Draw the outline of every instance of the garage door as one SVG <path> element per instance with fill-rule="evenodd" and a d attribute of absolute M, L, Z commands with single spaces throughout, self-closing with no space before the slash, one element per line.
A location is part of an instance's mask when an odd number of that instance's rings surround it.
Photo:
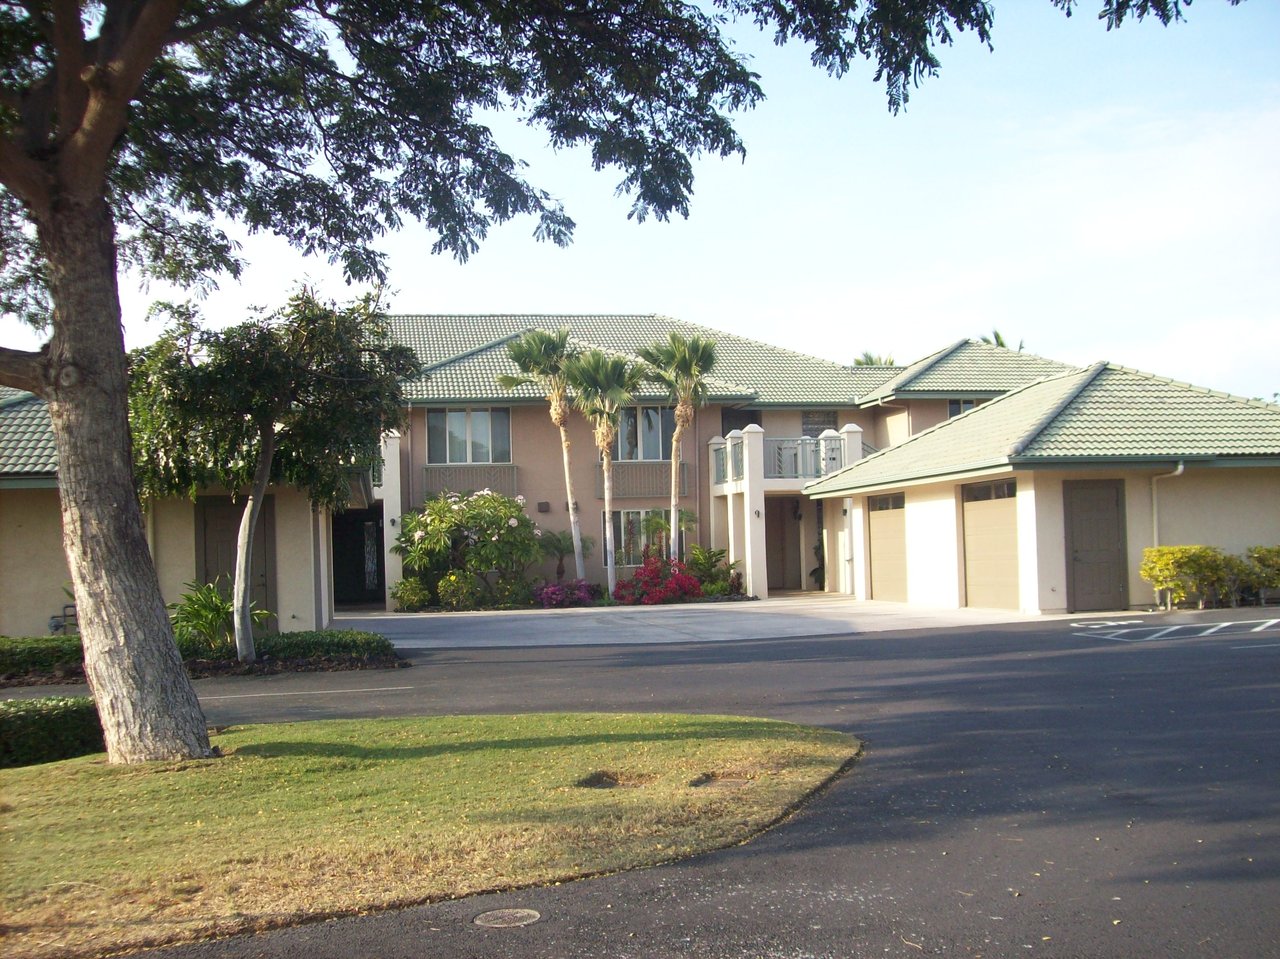
<path fill-rule="evenodd" d="M 1019 604 L 1016 507 L 1016 483 L 1013 479 L 993 483 L 971 484 L 963 487 L 964 545 L 967 605 L 973 607 L 1018 609 Z"/>
<path fill-rule="evenodd" d="M 869 539 L 872 599 L 907 602 L 907 559 L 906 555 L 904 493 L 868 497 Z"/>

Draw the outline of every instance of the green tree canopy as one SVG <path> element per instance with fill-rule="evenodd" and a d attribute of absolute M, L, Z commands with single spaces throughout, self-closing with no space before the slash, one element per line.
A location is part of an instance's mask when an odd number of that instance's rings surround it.
<path fill-rule="evenodd" d="M 391 342 L 385 321 L 369 297 L 340 309 L 303 290 L 279 312 L 219 331 L 201 330 L 192 307 L 169 307 L 177 321 L 154 345 L 134 353 L 130 382 L 130 421 L 139 491 L 148 496 L 196 492 L 204 486 L 221 486 L 244 498 L 235 586 L 237 647 L 241 659 L 254 659 L 250 625 L 248 576 L 256 518 L 268 484 L 281 483 L 300 488 L 318 505 L 341 508 L 347 501 L 352 470 L 367 470 L 380 460 L 380 434 L 402 422 L 404 401 L 400 382 L 417 374 L 419 366 L 410 348 Z"/>

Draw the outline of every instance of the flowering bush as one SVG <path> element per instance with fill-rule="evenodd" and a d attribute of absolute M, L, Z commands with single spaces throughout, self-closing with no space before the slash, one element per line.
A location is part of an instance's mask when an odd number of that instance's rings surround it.
<path fill-rule="evenodd" d="M 455 611 L 476 609 L 479 591 L 476 578 L 469 573 L 453 569 L 439 580 L 437 588 L 441 606 L 446 609 Z"/>
<path fill-rule="evenodd" d="M 697 578 L 691 574 L 683 563 L 677 560 L 667 560 L 646 548 L 642 565 L 629 580 L 618 582 L 614 592 L 614 599 L 625 605 L 643 604 L 648 605 L 681 602 L 701 597 L 702 591 Z"/>
<path fill-rule="evenodd" d="M 420 572 L 440 568 L 470 574 L 491 603 L 496 601 L 495 589 L 500 582 L 504 596 L 514 595 L 513 582 L 523 581 L 526 568 L 541 556 L 539 542 L 542 532 L 525 513 L 523 497 L 510 498 L 487 489 L 465 496 L 453 493 L 445 493 L 425 503 L 421 511 L 403 516 L 395 550 L 412 572 Z M 442 580 L 437 589 L 442 605 L 446 605 Z"/>
<path fill-rule="evenodd" d="M 577 579 L 566 583 L 548 583 L 537 586 L 533 591 L 533 599 L 544 608 L 560 608 L 590 605 L 597 597 L 599 588 L 583 579 Z"/>

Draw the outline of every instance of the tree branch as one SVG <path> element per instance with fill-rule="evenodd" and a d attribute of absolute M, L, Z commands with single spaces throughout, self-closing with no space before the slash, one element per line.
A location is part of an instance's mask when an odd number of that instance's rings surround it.
<path fill-rule="evenodd" d="M 0 182 L 25 204 L 32 212 L 42 213 L 48 210 L 51 202 L 49 187 L 43 168 L 6 135 L 0 138 Z"/>
<path fill-rule="evenodd" d="M 197 21 L 187 26 L 171 30 L 166 39 L 166 45 L 187 42 L 206 33 L 223 28 L 238 26 L 248 21 L 256 11 L 266 5 L 271 0 L 251 0 L 241 6 Z"/>
<path fill-rule="evenodd" d="M 38 352 L 22 351 L 0 346 L 0 385 L 28 391 L 37 395 L 43 395 L 44 387 L 43 372 L 48 353 L 47 345 Z"/>
<path fill-rule="evenodd" d="M 64 139 L 72 134 L 79 126 L 87 104 L 88 92 L 82 77 L 85 66 L 85 38 L 80 6 L 76 0 L 54 0 L 52 7 L 53 19 L 49 33 L 55 56 L 53 78 L 56 85 L 56 96 L 60 138 Z"/>

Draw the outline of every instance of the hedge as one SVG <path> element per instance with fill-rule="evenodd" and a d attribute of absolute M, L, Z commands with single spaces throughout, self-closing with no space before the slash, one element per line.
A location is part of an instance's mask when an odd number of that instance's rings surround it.
<path fill-rule="evenodd" d="M 376 634 L 353 630 L 320 630 L 270 634 L 255 639 L 257 656 L 281 660 L 320 658 L 368 659 L 394 655 L 394 647 L 389 640 Z M 83 652 L 79 636 L 54 635 L 41 637 L 0 637 L 0 677 L 19 677 L 31 675 L 52 675 L 61 671 L 80 670 L 83 666 Z M 186 659 L 204 654 L 204 647 L 188 647 L 178 644 Z M 234 659 L 234 649 L 230 649 L 224 659 Z"/>
<path fill-rule="evenodd" d="M 89 697 L 48 697 L 44 698 L 0 701 L 0 768 L 31 765 L 105 751 L 105 745 L 96 707 Z"/>
<path fill-rule="evenodd" d="M 1159 593 L 1163 593 L 1166 608 L 1194 599 L 1202 609 L 1207 605 L 1239 605 L 1243 599 L 1256 595 L 1262 590 L 1280 588 L 1280 547 L 1252 546 L 1243 557 L 1227 554 L 1217 547 L 1198 545 L 1178 545 L 1145 548 L 1139 573 Z"/>

